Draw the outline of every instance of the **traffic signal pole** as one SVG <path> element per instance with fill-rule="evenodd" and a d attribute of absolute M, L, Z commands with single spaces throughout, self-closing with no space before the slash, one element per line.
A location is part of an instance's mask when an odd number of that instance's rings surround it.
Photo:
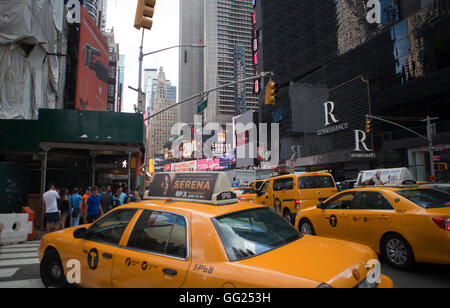
<path fill-rule="evenodd" d="M 166 108 L 158 112 L 151 115 L 144 119 L 144 122 L 149 120 L 167 111 L 184 103 L 194 99 L 198 97 L 206 97 L 209 93 L 225 88 L 241 83 L 252 81 L 259 79 L 261 79 L 269 75 L 274 74 L 271 72 L 263 72 L 256 76 L 255 76 L 240 80 L 220 86 L 194 95 L 188 98 L 182 100 L 173 105 Z"/>
<path fill-rule="evenodd" d="M 434 156 L 433 133 L 433 129 L 431 121 L 434 121 L 440 119 L 438 118 L 432 118 L 428 116 L 426 119 L 421 120 L 421 122 L 427 122 L 427 136 L 425 136 L 419 133 L 404 126 L 394 122 L 378 116 L 369 115 L 365 115 L 367 120 L 372 119 L 380 121 L 399 127 L 408 131 L 414 134 L 427 141 L 429 150 L 430 158 L 431 175 L 435 178 L 436 174 L 433 156 Z"/>

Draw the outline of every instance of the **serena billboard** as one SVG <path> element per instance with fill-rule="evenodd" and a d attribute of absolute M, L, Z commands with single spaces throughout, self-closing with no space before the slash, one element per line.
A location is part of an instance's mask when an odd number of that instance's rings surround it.
<path fill-rule="evenodd" d="M 108 81 L 109 50 L 107 41 L 86 9 L 81 6 L 81 17 L 80 32 L 79 51 L 77 75 L 76 98 L 75 109 L 79 110 L 102 111 L 107 111 Z"/>

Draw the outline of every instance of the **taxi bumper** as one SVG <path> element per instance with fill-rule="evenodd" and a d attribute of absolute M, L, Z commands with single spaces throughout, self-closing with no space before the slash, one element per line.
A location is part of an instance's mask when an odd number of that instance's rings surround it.
<path fill-rule="evenodd" d="M 381 280 L 380 284 L 378 284 L 377 288 L 382 289 L 394 288 L 394 284 L 392 280 L 388 277 L 384 275 L 381 275 Z"/>

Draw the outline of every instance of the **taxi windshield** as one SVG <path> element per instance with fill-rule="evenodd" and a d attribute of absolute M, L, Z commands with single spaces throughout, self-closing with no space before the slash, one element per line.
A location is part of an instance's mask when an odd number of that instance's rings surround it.
<path fill-rule="evenodd" d="M 405 190 L 397 191 L 397 193 L 420 206 L 426 209 L 439 208 L 450 207 L 450 195 L 446 193 L 437 190 L 431 189 L 414 189 L 410 190 Z"/>
<path fill-rule="evenodd" d="M 219 234 L 230 261 L 237 261 L 254 257 L 288 244 L 302 237 L 303 236 L 283 218 L 271 209 L 267 208 L 259 208 L 230 214 L 212 219 Z"/>

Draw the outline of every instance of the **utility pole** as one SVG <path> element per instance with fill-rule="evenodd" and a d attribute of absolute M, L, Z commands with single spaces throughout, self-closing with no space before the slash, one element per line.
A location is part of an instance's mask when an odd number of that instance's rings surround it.
<path fill-rule="evenodd" d="M 379 116 L 366 115 L 366 120 L 373 119 L 387 123 L 399 127 L 408 131 L 414 134 L 427 141 L 429 150 L 430 160 L 431 176 L 435 177 L 436 175 L 435 166 L 433 156 L 434 158 L 434 152 L 433 137 L 434 139 L 433 125 L 431 122 L 439 119 L 438 117 L 432 118 L 429 116 L 425 119 L 421 120 L 421 122 L 427 122 L 427 137 L 419 133 L 404 126 Z"/>

